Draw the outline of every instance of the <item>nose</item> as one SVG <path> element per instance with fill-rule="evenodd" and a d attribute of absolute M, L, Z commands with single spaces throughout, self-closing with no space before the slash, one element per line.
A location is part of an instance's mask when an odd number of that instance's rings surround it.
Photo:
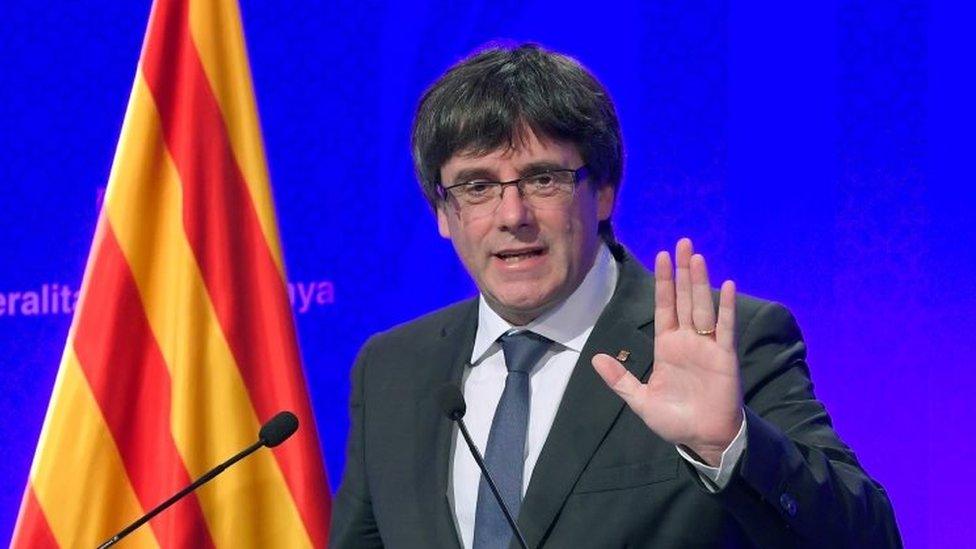
<path fill-rule="evenodd" d="M 517 185 L 508 185 L 502 188 L 502 194 L 497 208 L 495 212 L 495 216 L 500 228 L 513 230 L 523 226 L 528 225 L 534 222 L 534 215 L 531 209 L 526 204 Z"/>

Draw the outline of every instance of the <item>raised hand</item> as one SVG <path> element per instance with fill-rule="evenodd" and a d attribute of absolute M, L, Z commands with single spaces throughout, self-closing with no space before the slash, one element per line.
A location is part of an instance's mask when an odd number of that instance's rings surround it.
<path fill-rule="evenodd" d="M 678 269 L 674 270 L 668 252 L 660 251 L 655 261 L 654 363 L 652 373 L 646 384 L 639 381 L 614 358 L 605 354 L 597 354 L 591 362 L 601 377 L 656 434 L 669 442 L 689 448 L 711 466 L 717 466 L 724 451 L 738 432 L 742 421 L 742 396 L 734 337 L 735 315 L 735 287 L 732 281 L 725 281 L 721 287 L 717 319 L 715 312 L 705 261 L 701 255 L 694 254 L 691 239 L 683 238 L 677 243 L 675 257 Z"/>

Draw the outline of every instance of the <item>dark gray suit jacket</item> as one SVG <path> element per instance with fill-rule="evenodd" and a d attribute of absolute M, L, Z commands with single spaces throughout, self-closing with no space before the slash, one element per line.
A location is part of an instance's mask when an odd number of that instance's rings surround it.
<path fill-rule="evenodd" d="M 599 318 L 575 368 L 529 483 L 518 521 L 530 546 L 589 548 L 644 547 L 874 547 L 901 546 L 890 503 L 882 487 L 867 476 L 848 447 L 838 437 L 822 404 L 814 398 L 801 335 L 792 315 L 780 305 L 741 296 L 737 304 L 737 340 L 747 418 L 747 447 L 729 484 L 717 494 L 708 493 L 693 468 L 682 460 L 672 445 L 653 434 L 602 381 L 589 364 L 594 354 L 631 351 L 625 365 L 640 379 L 646 380 L 653 366 L 653 277 L 634 259 L 618 248 L 619 279 L 613 298 Z M 453 425 L 441 414 L 433 393 L 446 381 L 458 383 L 472 349 L 477 321 L 477 300 L 467 300 L 371 338 L 363 348 L 353 370 L 350 429 L 345 474 L 334 504 L 330 538 L 331 547 L 456 548 L 459 542 L 447 496 Z"/>

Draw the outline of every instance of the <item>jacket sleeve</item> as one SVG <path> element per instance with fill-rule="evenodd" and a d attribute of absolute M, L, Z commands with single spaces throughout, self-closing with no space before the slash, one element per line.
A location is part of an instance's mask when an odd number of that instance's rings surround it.
<path fill-rule="evenodd" d="M 747 421 L 747 446 L 728 485 L 714 494 L 735 518 L 755 544 L 762 547 L 902 547 L 890 501 L 883 488 L 866 474 L 853 453 L 839 438 L 823 405 L 815 398 L 806 358 L 806 348 L 795 319 L 783 306 L 773 303 L 768 303 L 758 308 L 741 333 L 738 346 Z"/>
<path fill-rule="evenodd" d="M 373 514 L 365 463 L 365 429 L 364 422 L 366 401 L 365 394 L 365 373 L 369 360 L 370 341 L 361 350 L 353 368 L 351 378 L 350 407 L 350 429 L 348 437 L 345 468 L 342 481 L 333 504 L 329 546 L 333 548 L 380 548 L 384 546 Z"/>

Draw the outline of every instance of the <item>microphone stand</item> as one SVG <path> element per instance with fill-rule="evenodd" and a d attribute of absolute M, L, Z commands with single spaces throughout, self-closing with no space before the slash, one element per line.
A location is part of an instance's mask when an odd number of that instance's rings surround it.
<path fill-rule="evenodd" d="M 239 461 L 255 451 L 265 445 L 264 441 L 259 440 L 226 461 L 207 472 L 192 483 L 163 502 L 105 542 L 99 545 L 97 549 L 105 549 L 112 546 L 142 525 L 150 520 L 180 499 L 215 477 L 228 467 Z"/>
<path fill-rule="evenodd" d="M 528 549 L 528 545 L 521 532 L 516 522 L 503 500 L 487 468 L 479 451 L 473 441 L 465 425 L 464 421 L 460 418 L 456 418 L 455 420 L 476 462 L 482 471 L 493 494 L 502 510 L 505 517 L 516 537 L 522 549 Z"/>

